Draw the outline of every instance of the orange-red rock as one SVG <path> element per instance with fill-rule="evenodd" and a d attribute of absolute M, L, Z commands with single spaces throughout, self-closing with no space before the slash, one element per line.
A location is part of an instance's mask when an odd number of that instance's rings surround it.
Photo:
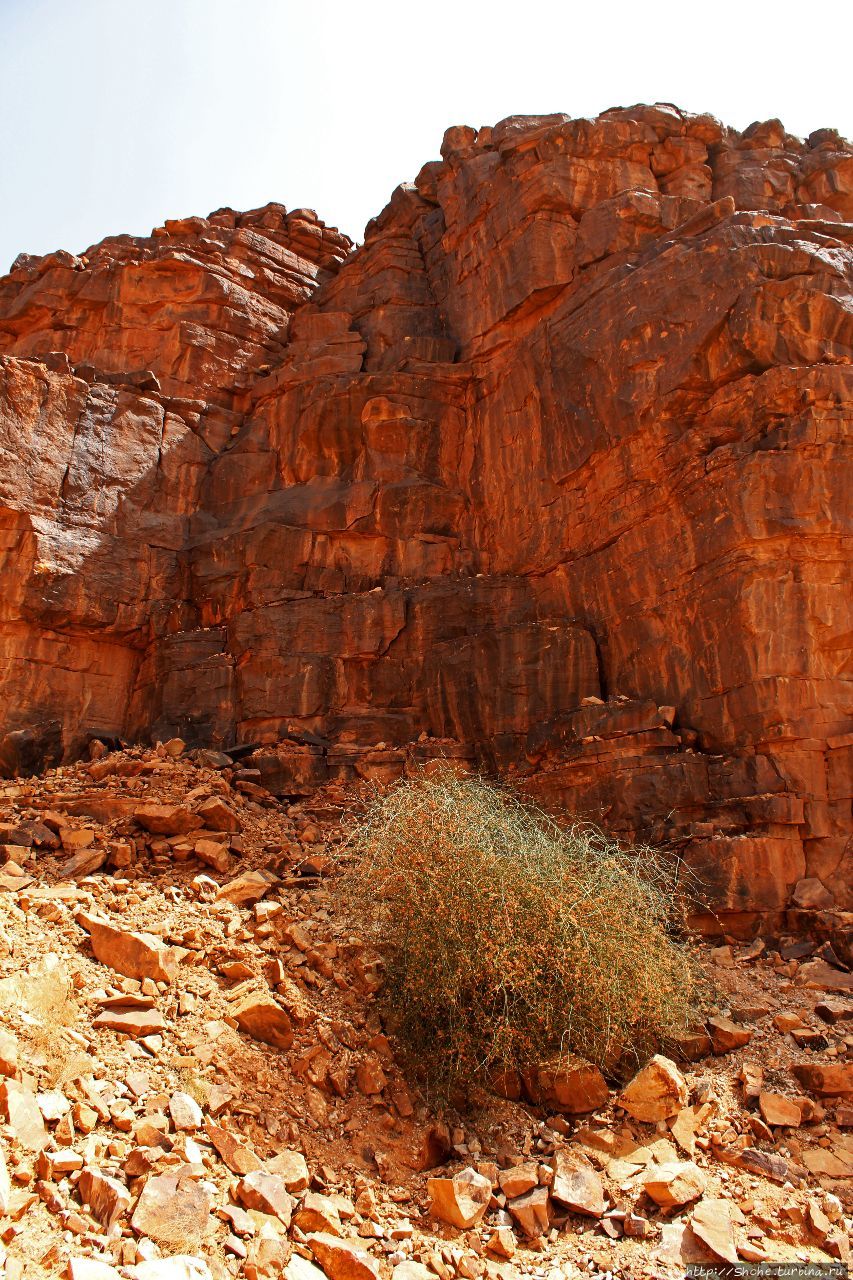
<path fill-rule="evenodd" d="M 797 140 L 772 120 L 739 132 L 663 104 L 610 110 L 594 120 L 516 116 L 491 127 L 449 129 L 437 159 L 396 191 L 357 249 L 307 211 L 279 207 L 170 221 L 147 238 L 114 237 L 82 253 L 20 259 L 0 285 L 0 513 L 4 594 L 0 607 L 0 769 L 21 772 L 80 751 L 91 736 L 180 739 L 213 748 L 252 741 L 263 787 L 291 796 L 332 778 L 388 777 L 439 750 L 463 761 L 518 768 L 537 799 L 596 815 L 621 834 L 679 841 L 709 900 L 699 926 L 748 932 L 758 915 L 779 920 L 798 884 L 818 882 L 840 910 L 850 905 L 851 710 L 844 669 L 852 613 L 843 548 L 851 480 L 843 444 L 850 425 L 852 147 L 829 128 Z"/>

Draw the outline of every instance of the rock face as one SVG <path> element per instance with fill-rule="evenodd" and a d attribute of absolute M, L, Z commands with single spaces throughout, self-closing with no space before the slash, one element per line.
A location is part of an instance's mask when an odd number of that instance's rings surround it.
<path fill-rule="evenodd" d="M 147 239 L 116 237 L 84 253 L 20 259 L 0 285 L 0 517 L 2 549 L 0 768 L 22 772 L 78 752 L 91 736 L 174 737 L 215 749 L 249 742 L 265 788 L 296 795 L 335 777 L 387 776 L 437 752 L 517 774 L 537 799 L 587 813 L 623 835 L 677 841 L 730 930 L 782 912 L 803 879 L 818 879 L 841 909 L 849 902 L 851 784 L 850 599 L 841 544 L 849 526 L 851 478 L 843 441 L 851 420 L 853 148 L 830 129 L 798 141 L 772 120 L 740 133 L 662 105 L 608 111 L 596 120 L 514 117 L 491 128 L 447 130 L 441 156 L 396 192 L 357 250 L 305 210 L 266 209 L 169 222 Z"/>

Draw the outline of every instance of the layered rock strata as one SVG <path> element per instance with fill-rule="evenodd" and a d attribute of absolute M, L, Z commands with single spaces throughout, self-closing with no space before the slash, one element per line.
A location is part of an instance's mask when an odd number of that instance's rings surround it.
<path fill-rule="evenodd" d="M 772 120 L 739 132 L 660 104 L 606 112 L 596 120 L 515 116 L 492 128 L 447 130 L 441 156 L 398 190 L 357 249 L 306 210 L 267 209 L 170 222 L 146 239 L 116 237 L 80 255 L 18 260 L 0 287 L 0 443 L 2 762 L 8 773 L 78 752 L 92 735 L 133 739 L 178 735 L 203 746 L 253 745 L 264 784 L 284 795 L 353 775 L 393 776 L 408 761 L 442 753 L 514 774 L 540 801 L 593 816 L 617 832 L 677 843 L 731 929 L 784 911 L 799 880 L 817 877 L 843 907 L 850 880 L 851 730 L 850 451 L 853 332 L 853 147 L 829 129 L 799 141 Z"/>

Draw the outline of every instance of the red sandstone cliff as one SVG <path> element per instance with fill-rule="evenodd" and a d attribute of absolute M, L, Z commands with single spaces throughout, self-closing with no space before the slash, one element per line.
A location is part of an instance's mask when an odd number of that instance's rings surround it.
<path fill-rule="evenodd" d="M 850 882 L 852 597 L 849 578 L 851 371 L 853 342 L 853 147 L 829 129 L 799 141 L 772 120 L 738 134 L 712 119 L 658 106 L 609 111 L 595 120 L 515 117 L 489 129 L 448 129 L 439 160 L 397 190 L 357 250 L 308 211 L 279 207 L 170 222 L 146 239 L 115 237 L 84 253 L 20 259 L 0 285 L 0 511 L 4 589 L 0 606 L 1 762 L 8 772 L 79 751 L 93 734 L 134 738 L 174 734 L 206 745 L 265 744 L 253 757 L 267 785 L 286 795 L 341 776 L 394 774 L 406 759 L 443 751 L 515 772 L 540 799 L 595 815 L 611 829 L 679 842 L 733 928 L 787 907 L 798 880 L 817 876 L 843 906 Z"/>

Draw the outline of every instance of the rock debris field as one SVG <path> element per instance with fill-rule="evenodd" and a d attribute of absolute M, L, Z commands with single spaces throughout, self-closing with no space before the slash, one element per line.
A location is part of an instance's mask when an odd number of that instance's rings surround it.
<path fill-rule="evenodd" d="M 622 1087 L 572 1057 L 541 1065 L 526 1078 L 527 1097 L 515 1101 L 482 1093 L 464 1114 L 429 1107 L 407 1075 L 376 1007 L 379 960 L 350 932 L 331 891 L 342 818 L 359 799 L 334 784 L 292 804 L 266 791 L 250 761 L 172 741 L 147 749 L 91 749 L 94 759 L 0 785 L 0 1270 L 5 1280 L 58 1275 L 78 1280 L 196 1280 L 287 1276 L 287 1280 L 512 1280 L 516 1277 L 680 1277 L 687 1261 L 847 1260 L 853 1201 L 853 1080 L 848 918 L 814 906 L 809 930 L 748 942 L 696 943 L 713 988 L 713 1005 L 704 1024 Z"/>

